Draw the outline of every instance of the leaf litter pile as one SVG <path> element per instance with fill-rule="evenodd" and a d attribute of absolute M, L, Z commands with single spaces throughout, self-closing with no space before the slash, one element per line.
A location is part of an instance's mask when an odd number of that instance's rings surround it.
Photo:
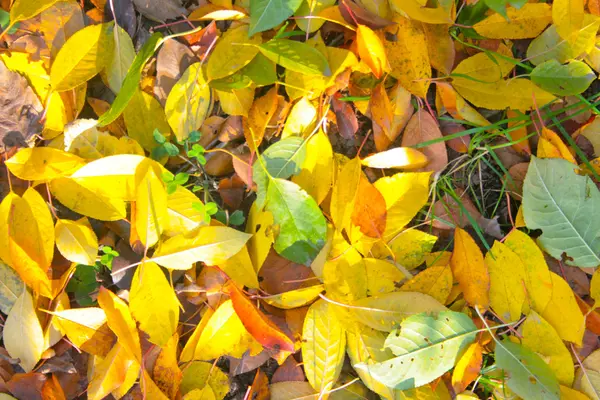
<path fill-rule="evenodd" d="M 304 399 L 600 399 L 600 272 L 600 157 L 600 86 L 595 82 L 600 71 L 600 1 L 592 0 L 229 0 L 0 0 L 0 195 L 0 399 L 198 399 L 281 400 Z"/>

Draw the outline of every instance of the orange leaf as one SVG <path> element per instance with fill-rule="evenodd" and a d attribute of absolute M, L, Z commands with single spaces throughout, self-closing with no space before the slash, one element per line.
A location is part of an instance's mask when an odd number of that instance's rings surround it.
<path fill-rule="evenodd" d="M 360 58 L 369 66 L 376 78 L 380 78 L 383 74 L 384 70 L 387 70 L 388 62 L 384 47 L 376 33 L 367 26 L 359 24 L 356 32 L 357 36 L 357 47 Z"/>
<path fill-rule="evenodd" d="M 596 335 L 600 335 L 600 313 L 594 310 L 590 311 L 590 306 L 582 299 L 577 295 L 574 296 L 580 309 L 583 314 L 586 315 L 586 328 Z"/>
<path fill-rule="evenodd" d="M 234 310 L 250 334 L 262 345 L 267 348 L 289 352 L 294 352 L 294 344 L 290 338 L 285 334 L 258 309 L 242 292 L 237 286 L 230 281 L 225 290 L 229 295 L 232 301 Z"/>
<path fill-rule="evenodd" d="M 394 117 L 394 113 L 383 83 L 383 81 L 373 89 L 370 100 L 369 107 L 373 123 L 373 128 L 375 133 L 382 132 L 388 140 L 392 141 L 395 139 L 392 130 L 392 122 Z"/>
<path fill-rule="evenodd" d="M 46 380 L 42 388 L 42 398 L 45 400 L 66 400 L 64 392 L 58 380 L 54 374 L 50 378 Z"/>
<path fill-rule="evenodd" d="M 387 213 L 385 200 L 382 194 L 361 174 L 352 217 L 352 223 L 360 228 L 361 232 L 367 236 L 375 238 L 381 238 L 386 227 L 386 221 Z"/>
<path fill-rule="evenodd" d="M 460 358 L 454 369 L 452 376 L 452 384 L 456 392 L 459 393 L 465 390 L 469 384 L 477 378 L 481 370 L 483 353 L 483 349 L 479 341 L 471 344 Z"/>
<path fill-rule="evenodd" d="M 140 364 L 142 360 L 141 353 L 141 349 L 138 332 L 136 328 L 136 324 L 132 316 L 126 303 L 113 293 L 104 287 L 100 287 L 98 298 L 98 302 L 100 306 L 104 311 L 106 315 L 108 325 L 113 332 L 117 335 L 118 343 L 126 349 Z"/>
<path fill-rule="evenodd" d="M 521 126 L 518 128 L 507 133 L 511 136 L 510 137 L 512 142 L 517 142 L 512 144 L 513 149 L 520 153 L 531 154 L 531 150 L 528 137 L 526 138 L 528 134 L 526 126 L 519 121 L 509 122 L 507 127 L 510 129 L 517 126 Z M 515 118 L 519 116 L 516 111 L 511 110 L 507 110 L 507 118 L 510 119 Z"/>
<path fill-rule="evenodd" d="M 459 228 L 455 228 L 454 249 L 450 264 L 455 278 L 463 291 L 465 299 L 469 304 L 487 308 L 489 304 L 489 296 L 490 278 L 481 251 L 475 242 L 467 232 Z"/>
<path fill-rule="evenodd" d="M 542 130 L 540 139 L 538 143 L 538 157 L 543 158 L 562 158 L 572 163 L 576 164 L 576 161 L 569 149 L 555 132 L 547 128 L 543 128 Z"/>
<path fill-rule="evenodd" d="M 265 133 L 266 128 L 270 120 L 276 112 L 278 104 L 277 87 L 273 87 L 263 96 L 255 100 L 248 113 L 248 118 L 244 120 L 245 124 L 243 131 L 251 151 L 255 151 L 262 141 Z"/>

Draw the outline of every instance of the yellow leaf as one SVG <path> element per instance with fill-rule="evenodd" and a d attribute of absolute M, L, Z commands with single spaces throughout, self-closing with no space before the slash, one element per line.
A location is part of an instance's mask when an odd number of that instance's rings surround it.
<path fill-rule="evenodd" d="M 180 388 L 182 394 L 186 394 L 191 391 L 204 388 L 207 384 L 213 390 L 217 399 L 223 399 L 229 391 L 229 377 L 218 368 L 214 368 L 212 363 L 199 361 L 195 361 L 187 365 L 183 372 L 183 379 Z"/>
<path fill-rule="evenodd" d="M 119 344 L 123 346 L 126 351 L 139 362 L 142 360 L 141 349 L 138 332 L 136 328 L 136 324 L 126 303 L 117 296 L 104 287 L 100 287 L 98 298 L 98 303 L 105 313 L 108 325 L 112 331 L 116 334 Z"/>
<path fill-rule="evenodd" d="M 320 130 L 307 141 L 306 145 L 306 157 L 302 165 L 300 173 L 292 177 L 292 181 L 297 184 L 316 200 L 318 205 L 325 199 L 331 190 L 333 181 L 334 163 L 332 146 L 326 134 Z"/>
<path fill-rule="evenodd" d="M 254 267 L 248 250 L 245 245 L 241 250 L 230 258 L 221 263 L 218 267 L 232 280 L 242 286 L 246 286 L 250 288 L 258 289 L 259 285 L 256 271 Z"/>
<path fill-rule="evenodd" d="M 597 15 L 587 14 L 584 15 L 582 26 L 571 34 L 567 40 L 574 59 L 576 55 L 581 55 L 585 53 L 589 54 L 593 54 L 595 51 L 596 34 L 600 25 L 600 19 Z"/>
<path fill-rule="evenodd" d="M 381 178 L 374 183 L 375 188 L 382 194 L 386 202 L 387 212 L 386 230 L 384 234 L 384 240 L 389 241 L 397 235 L 414 217 L 417 213 L 426 203 L 429 195 L 429 180 L 431 175 L 430 171 L 421 173 L 399 173 L 389 177 L 385 177 Z"/>
<path fill-rule="evenodd" d="M 36 216 L 27 199 L 19 197 L 11 192 L 5 197 L 0 205 L 0 256 L 8 264 L 17 271 L 22 280 L 37 293 L 49 298 L 53 297 L 49 278 L 46 273 L 51 261 L 53 248 L 50 253 L 48 251 L 54 240 L 49 238 L 48 232 L 40 233 L 40 226 L 36 220 Z M 42 226 L 46 226 L 46 220 Z M 34 191 L 34 188 L 28 190 Z"/>
<path fill-rule="evenodd" d="M 37 147 L 33 148 L 25 148 L 20 150 L 12 157 L 5 162 L 11 173 L 21 179 L 27 180 L 48 181 L 70 173 L 85 165 L 85 161 L 81 158 L 63 151 L 47 147 Z"/>
<path fill-rule="evenodd" d="M 158 400 L 170 400 L 160 389 L 154 382 L 152 378 L 146 369 L 142 368 L 143 379 L 140 379 L 141 385 L 141 390 L 144 394 L 147 399 Z"/>
<path fill-rule="evenodd" d="M 92 376 L 87 391 L 89 400 L 99 400 L 103 399 L 115 390 L 120 389 L 124 386 L 125 381 L 130 370 L 138 374 L 140 366 L 132 356 L 117 342 L 105 358 L 97 361 L 94 366 Z M 127 392 L 136 381 L 130 382 L 129 388 L 124 388 Z"/>
<path fill-rule="evenodd" d="M 453 74 L 458 74 L 486 82 L 496 82 L 507 76 L 511 72 L 515 65 L 515 60 L 511 56 L 510 50 L 505 50 L 502 47 L 498 50 L 499 54 L 493 54 L 482 52 L 474 55 L 460 62 L 453 71 Z M 504 54 L 504 57 L 499 56 Z M 472 79 L 470 82 L 474 82 Z"/>
<path fill-rule="evenodd" d="M 215 311 L 209 307 L 205 307 L 201 318 L 199 323 L 197 324 L 181 352 L 180 357 L 180 362 L 188 362 L 194 359 L 195 350 L 197 346 L 198 342 L 203 331 L 208 322 L 211 318 Z"/>
<path fill-rule="evenodd" d="M 429 295 L 443 304 L 445 304 L 453 287 L 452 272 L 449 266 L 436 266 L 425 269 L 401 287 L 400 291 L 408 291 L 424 293 Z"/>
<path fill-rule="evenodd" d="M 466 300 L 470 305 L 479 306 L 485 309 L 489 306 L 490 300 L 488 293 L 490 286 L 490 276 L 481 251 L 475 242 L 467 232 L 456 227 L 454 239 L 454 251 L 450 263 L 454 278 L 457 280 Z"/>
<path fill-rule="evenodd" d="M 140 240 L 145 247 L 150 247 L 158 242 L 165 226 L 168 222 L 167 203 L 167 193 L 163 182 L 156 174 L 152 168 L 148 168 L 144 174 L 142 169 L 136 176 L 138 181 L 136 192 L 136 201 L 135 226 Z"/>
<path fill-rule="evenodd" d="M 215 80 L 221 78 L 231 75 L 245 66 L 259 53 L 258 45 L 262 43 L 261 34 L 256 34 L 249 38 L 249 26 L 244 24 L 234 29 L 228 29 L 218 41 L 208 60 L 207 67 L 207 76 L 209 81 Z"/>
<path fill-rule="evenodd" d="M 324 285 L 316 285 L 294 290 L 263 298 L 265 302 L 275 307 L 283 309 L 291 309 L 301 307 L 306 305 L 318 298 L 320 293 L 324 291 Z"/>
<path fill-rule="evenodd" d="M 355 320 L 375 329 L 388 332 L 397 327 L 403 319 L 408 318 L 409 316 L 423 312 L 433 312 L 446 310 L 446 308 L 431 296 L 417 292 L 391 292 L 383 295 L 361 299 L 353 302 L 350 312 Z"/>
<path fill-rule="evenodd" d="M 115 340 L 115 336 L 108 327 L 105 313 L 101 308 L 93 307 L 57 311 L 53 313 L 60 329 L 75 346 L 88 353 L 102 357 L 106 356 L 112 347 Z"/>
<path fill-rule="evenodd" d="M 32 187 L 25 191 L 22 197 L 26 202 L 30 209 L 34 222 L 34 227 L 28 233 L 34 241 L 32 244 L 32 249 L 29 254 L 37 259 L 37 262 L 44 268 L 49 267 L 54 256 L 54 223 L 50 211 L 46 202 L 39 192 Z M 9 229 L 16 229 L 16 227 L 9 227 Z"/>
<path fill-rule="evenodd" d="M 251 236 L 247 234 L 228 227 L 212 226 L 205 226 L 187 234 L 183 234 L 173 237 L 162 243 L 160 247 L 154 254 L 151 260 L 169 269 L 189 269 L 190 265 L 196 262 L 201 261 L 209 265 L 218 265 L 222 263 L 239 252 Z"/>
<path fill-rule="evenodd" d="M 42 354 L 45 349 L 44 342 L 44 335 L 35 308 L 31 294 L 25 289 L 17 299 L 6 319 L 3 330 L 3 338 L 4 346 L 11 358 L 20 359 L 19 364 L 26 373 L 31 371 L 40 359 Z"/>
<path fill-rule="evenodd" d="M 524 282 L 529 300 L 532 309 L 539 313 L 543 312 L 548 304 L 552 295 L 552 280 L 551 275 L 542 252 L 533 239 L 526 234 L 516 229 L 510 232 L 504 240 L 504 244 L 514 252 L 520 259 L 524 268 L 525 275 Z"/>
<path fill-rule="evenodd" d="M 294 16 L 299 17 L 304 17 L 308 16 L 310 18 L 300 18 L 296 20 L 298 27 L 305 32 L 309 33 L 313 33 L 319 30 L 326 21 L 321 19 L 314 19 L 310 17 L 319 15 L 322 11 L 335 4 L 335 0 L 307 0 L 309 1 L 304 1 L 296 11 Z"/>
<path fill-rule="evenodd" d="M 541 133 L 540 142 L 538 150 L 538 157 L 543 158 L 562 158 L 574 164 L 577 164 L 577 162 L 569 150 L 569 149 L 555 132 L 549 129 L 544 127 Z M 543 143 L 542 145 L 542 139 L 544 140 Z"/>
<path fill-rule="evenodd" d="M 388 261 L 371 258 L 364 258 L 363 260 L 367 281 L 367 294 L 370 296 L 374 296 L 395 291 L 398 284 L 406 278 L 405 276 L 395 265 Z"/>
<path fill-rule="evenodd" d="M 331 201 L 331 217 L 336 227 L 336 229 L 340 231 L 345 228 L 350 224 L 353 211 L 358 190 L 359 181 L 362 175 L 360 159 L 357 157 L 343 165 L 338 173 L 335 185 L 333 189 Z"/>
<path fill-rule="evenodd" d="M 247 117 L 254 100 L 255 89 L 248 87 L 250 88 L 233 89 L 229 92 L 216 90 L 217 95 L 219 99 L 221 107 L 225 113 L 230 115 L 245 116 Z"/>
<path fill-rule="evenodd" d="M 418 97 L 425 98 L 430 84 L 431 72 L 431 68 L 425 33 L 420 22 L 397 16 L 394 20 L 395 24 L 386 27 L 384 32 L 389 35 L 382 35 L 382 41 L 391 69 L 390 73 L 394 78 L 398 79 L 401 85 L 410 92 Z"/>
<path fill-rule="evenodd" d="M 377 34 L 366 25 L 358 24 L 356 32 L 356 38 L 359 56 L 369 67 L 377 79 L 383 75 L 383 72 L 389 69 L 388 64 L 388 60 L 386 54 L 386 50 L 383 45 Z"/>
<path fill-rule="evenodd" d="M 317 111 L 315 107 L 306 97 L 303 97 L 297 101 L 291 109 L 287 117 L 281 136 L 285 138 L 292 136 L 298 136 L 303 137 L 309 134 L 313 131 L 316 121 Z"/>
<path fill-rule="evenodd" d="M 217 400 L 216 396 L 213 390 L 210 386 L 206 385 L 206 386 L 200 389 L 195 389 L 187 393 L 183 398 L 183 400 Z"/>
<path fill-rule="evenodd" d="M 277 110 L 278 100 L 277 89 L 274 87 L 264 95 L 254 100 L 254 101 L 248 112 L 247 125 L 247 129 L 244 125 L 244 134 L 251 151 L 255 151 L 262 142 L 267 125 Z"/>
<path fill-rule="evenodd" d="M 450 25 L 446 24 L 423 24 L 429 55 L 431 66 L 442 73 L 447 75 L 450 74 L 454 64 L 456 52 L 454 40 L 449 33 Z"/>
<path fill-rule="evenodd" d="M 126 206 L 124 201 L 117 198 L 106 197 L 98 193 L 92 191 L 78 183 L 75 179 L 69 178 L 57 178 L 49 183 L 51 193 L 62 204 L 68 208 L 78 213 L 86 216 L 104 221 L 114 221 L 126 218 Z"/>
<path fill-rule="evenodd" d="M 205 79 L 203 71 L 200 63 L 195 63 L 188 67 L 181 77 L 175 84 L 168 95 L 165 106 L 165 112 L 167 120 L 173 131 L 178 141 L 182 141 L 186 139 L 192 131 L 199 129 L 210 110 L 212 103 L 211 89 Z"/>
<path fill-rule="evenodd" d="M 162 170 L 160 165 L 154 161 L 139 155 L 121 154 L 102 158 L 91 162 L 75 171 L 71 176 L 78 184 L 99 195 L 113 199 L 131 201 L 135 201 L 136 191 L 135 173 L 140 165 L 145 166 L 149 164 Z"/>
<path fill-rule="evenodd" d="M 59 1 L 64 1 L 62 0 L 42 0 L 34 2 L 26 0 L 17 0 L 14 1 L 10 10 L 10 17 L 11 25 L 13 25 L 17 22 L 29 19 L 35 16 L 45 10 L 51 7 L 51 6 Z"/>
<path fill-rule="evenodd" d="M 210 360 L 227 355 L 238 358 L 241 358 L 244 353 L 249 351 L 250 355 L 256 355 L 262 350 L 262 346 L 248 332 L 235 312 L 231 300 L 227 300 L 219 306 L 219 307 L 210 318 L 201 333 L 194 354 L 193 360 Z"/>
<path fill-rule="evenodd" d="M 498 12 L 477 23 L 473 27 L 477 33 L 483 36 L 494 39 L 524 39 L 537 37 L 552 21 L 552 13 L 550 5 L 543 3 L 536 4 L 526 4 L 518 9 L 509 6 L 506 11 L 509 20 Z"/>
<path fill-rule="evenodd" d="M 95 233 L 92 229 L 87 218 L 83 218 L 77 221 L 58 219 L 55 228 L 55 233 L 56 245 L 61 254 L 69 261 L 86 265 L 94 265 L 98 251 L 98 239 Z"/>
<path fill-rule="evenodd" d="M 179 318 L 179 303 L 174 291 L 161 268 L 153 262 L 143 262 L 136 270 L 131 284 L 129 309 L 135 320 L 139 322 L 140 329 L 149 334 L 149 341 L 161 347 L 165 345 L 176 331 Z"/>
<path fill-rule="evenodd" d="M 594 301 L 594 308 L 596 308 L 600 307 L 600 269 L 596 269 L 591 279 L 590 286 L 590 296 Z"/>
<path fill-rule="evenodd" d="M 192 207 L 192 203 L 200 201 L 194 193 L 178 184 L 176 191 L 167 195 L 167 208 L 168 222 L 164 228 L 164 234 L 171 236 L 191 231 L 202 225 L 206 225 L 203 215 Z"/>
<path fill-rule="evenodd" d="M 568 386 L 572 385 L 574 377 L 574 367 L 570 352 L 565 345 L 553 327 L 540 316 L 539 314 L 532 310 L 527 317 L 525 321 L 519 328 L 523 337 L 521 343 L 531 350 L 539 354 L 555 373 L 556 377 L 561 384 Z"/>
<path fill-rule="evenodd" d="M 105 131 L 100 131 L 96 126 L 98 121 L 90 119 L 78 119 L 66 125 L 64 132 L 64 138 L 65 150 L 87 160 L 93 160 L 112 155 L 125 153 L 130 149 L 125 148 L 123 141 Z"/>
<path fill-rule="evenodd" d="M 425 3 L 419 0 L 391 0 L 390 3 L 392 9 L 399 13 L 405 12 L 410 18 L 420 21 L 433 24 L 453 24 L 453 19 L 448 10 L 441 6 L 439 6 L 434 8 L 424 7 Z"/>
<path fill-rule="evenodd" d="M 247 245 L 252 263 L 256 272 L 260 271 L 263 264 L 266 259 L 274 241 L 275 234 L 274 221 L 272 213 L 268 211 L 260 209 L 255 201 L 251 207 L 248 216 L 246 227 L 246 233 L 251 235 Z"/>
<path fill-rule="evenodd" d="M 381 242 L 375 244 L 371 250 L 374 255 L 379 258 L 384 258 L 390 256 L 390 251 L 393 253 L 396 263 L 409 270 L 416 268 L 424 262 L 426 257 L 431 251 L 437 240 L 437 237 L 416 229 L 407 229 L 397 234 L 385 247 Z"/>
<path fill-rule="evenodd" d="M 368 289 L 367 284 L 368 280 L 363 260 L 360 253 L 346 242 L 342 235 L 339 232 L 334 235 L 334 241 L 330 255 L 330 259 L 325 262 L 322 273 L 327 295 L 331 298 L 337 301 L 346 302 L 366 297 Z M 333 256 L 337 252 L 339 256 Z"/>
<path fill-rule="evenodd" d="M 307 379 L 313 388 L 319 392 L 326 392 L 332 389 L 340 374 L 345 355 L 346 342 L 345 329 L 336 317 L 336 309 L 321 298 L 310 307 L 304 321 L 302 337 L 303 342 L 302 351 L 303 364 Z"/>
<path fill-rule="evenodd" d="M 462 392 L 479 376 L 482 365 L 483 349 L 479 342 L 476 342 L 469 345 L 469 346 L 459 359 L 452 373 L 452 385 L 456 392 Z"/>
<path fill-rule="evenodd" d="M 155 97 L 137 88 L 136 89 L 130 101 L 123 112 L 123 116 L 127 131 L 128 136 L 134 139 L 147 151 L 151 151 L 159 145 L 154 139 L 153 134 L 155 128 L 168 139 L 171 134 L 171 130 L 166 118 L 165 111 Z"/>
<path fill-rule="evenodd" d="M 465 120 L 479 126 L 488 126 L 492 124 L 485 118 L 474 108 L 467 103 L 462 96 L 457 93 L 451 85 L 445 82 L 436 82 L 436 106 L 439 100 L 447 112 L 455 118 Z M 437 106 L 439 110 L 441 107 Z"/>
<path fill-rule="evenodd" d="M 545 310 L 539 314 L 551 325 L 552 325 L 558 334 L 563 340 L 572 342 L 577 345 L 581 345 L 585 328 L 585 319 L 575 299 L 575 297 L 568 283 L 555 273 L 551 272 L 552 288 L 552 296 Z"/>
<path fill-rule="evenodd" d="M 589 400 L 590 398 L 581 392 L 577 390 L 572 389 L 563 385 L 560 385 L 561 397 L 562 400 Z"/>
<path fill-rule="evenodd" d="M 367 157 L 361 161 L 363 165 L 373 168 L 387 168 L 410 169 L 418 169 L 428 164 L 428 158 L 421 152 L 419 150 L 407 147 L 397 147 L 390 150 L 377 153 Z"/>
<path fill-rule="evenodd" d="M 573 33 L 581 29 L 584 21 L 584 0 L 555 0 L 552 5 L 552 19 L 559 35 L 564 39 L 568 41 Z"/>
<path fill-rule="evenodd" d="M 490 283 L 489 290 L 490 305 L 503 321 L 509 322 L 519 320 L 526 298 L 526 289 L 524 283 L 525 277 L 524 266 L 519 257 L 509 248 L 505 245 L 499 242 L 495 242 L 493 246 L 486 255 L 485 260 L 485 265 L 489 272 Z"/>
<path fill-rule="evenodd" d="M 111 61 L 115 45 L 114 43 L 113 30 L 115 25 L 112 23 L 90 25 L 78 31 L 66 41 L 58 53 L 53 63 L 50 75 L 52 86 L 56 91 L 64 91 L 72 89 L 88 81 L 106 67 Z"/>
<path fill-rule="evenodd" d="M 496 110 L 504 109 L 509 107 L 520 111 L 525 111 L 536 106 L 541 107 L 554 100 L 555 96 L 541 89 L 535 85 L 528 79 L 520 78 L 496 81 L 489 83 L 484 83 L 461 77 L 455 77 L 453 80 L 453 85 L 460 94 L 476 106 Z"/>

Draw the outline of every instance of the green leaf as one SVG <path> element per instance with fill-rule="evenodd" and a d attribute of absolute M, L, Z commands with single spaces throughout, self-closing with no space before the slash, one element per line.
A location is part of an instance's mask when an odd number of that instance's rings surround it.
<path fill-rule="evenodd" d="M 261 53 L 269 59 L 289 70 L 308 75 L 319 75 L 330 76 L 331 72 L 327 60 L 320 51 L 305 43 L 284 39 L 274 39 L 259 46 Z"/>
<path fill-rule="evenodd" d="M 121 90 L 122 84 L 136 55 L 134 46 L 131 38 L 127 32 L 122 28 L 116 24 L 117 29 L 113 29 L 114 43 L 115 48 L 112 59 L 108 63 L 106 67 L 106 76 L 109 88 L 115 93 L 117 93 Z"/>
<path fill-rule="evenodd" d="M 523 192 L 523 209 L 525 222 L 529 229 L 541 229 L 543 233 L 538 239 L 544 250 L 557 259 L 561 259 L 564 252 L 567 256 L 566 263 L 573 266 L 588 267 L 600 266 L 600 193 L 591 178 L 576 174 L 577 166 L 563 159 L 543 159 L 532 157 L 524 183 Z"/>
<path fill-rule="evenodd" d="M 553 59 L 561 63 L 564 63 L 573 58 L 573 51 L 569 43 L 561 38 L 558 33 L 555 25 L 551 25 L 544 32 L 534 39 L 531 42 L 527 50 L 527 57 L 533 65 L 538 65 L 546 61 Z"/>
<path fill-rule="evenodd" d="M 25 288 L 25 285 L 15 270 L 4 263 L 0 261 L 0 311 L 5 314 L 8 315 L 12 307 Z"/>
<path fill-rule="evenodd" d="M 266 57 L 262 53 L 258 53 L 248 65 L 243 68 L 240 72 L 251 79 L 257 86 L 266 86 L 275 83 L 277 79 L 276 67 L 275 63 Z"/>
<path fill-rule="evenodd" d="M 283 22 L 293 15 L 295 11 L 299 8 L 303 0 L 252 0 L 250 3 L 250 26 L 249 35 L 251 36 L 256 33 L 265 31 L 275 27 Z"/>
<path fill-rule="evenodd" d="M 51 83 L 54 90 L 59 91 L 64 91 L 72 89 L 86 82 L 100 72 L 112 61 L 114 49 L 114 40 L 113 33 L 114 25 L 111 23 L 95 25 L 88 26 L 83 29 L 78 31 L 68 39 L 58 53 L 52 65 L 50 76 Z"/>
<path fill-rule="evenodd" d="M 311 305 L 304 320 L 302 335 L 302 357 L 306 376 L 312 387 L 319 392 L 330 390 L 339 377 L 345 356 L 346 342 L 345 329 L 336 316 L 337 309 L 324 300 L 320 299 Z"/>
<path fill-rule="evenodd" d="M 306 157 L 306 145 L 304 145 L 304 139 L 299 137 L 289 137 L 278 142 L 269 147 L 261 156 L 261 160 L 257 160 L 254 164 L 253 169 L 253 179 L 257 186 L 257 202 L 259 206 L 263 207 L 267 192 L 269 181 L 268 177 L 263 167 L 264 166 L 271 177 L 276 178 L 287 179 L 301 171 L 301 167 Z"/>
<path fill-rule="evenodd" d="M 522 398 L 527 399 L 560 399 L 560 389 L 559 384 L 551 368 L 535 353 L 525 347 L 507 340 L 496 343 L 496 362 L 499 368 L 503 369 L 507 376 L 507 384 L 509 388 Z"/>
<path fill-rule="evenodd" d="M 557 60 L 551 59 L 537 66 L 531 73 L 531 78 L 534 83 L 543 89 L 557 95 L 562 96 L 576 95 L 585 91 L 596 78 L 595 74 L 588 65 L 581 61 L 574 60 L 565 65 L 560 64 Z"/>
<path fill-rule="evenodd" d="M 400 330 L 392 331 L 386 340 L 385 347 L 390 348 L 397 357 L 381 363 L 369 365 L 365 363 L 354 365 L 358 369 L 368 370 L 373 378 L 389 387 L 403 390 L 412 389 L 426 384 L 441 376 L 455 365 L 462 350 L 475 340 L 478 329 L 466 314 L 450 311 L 442 311 L 435 317 L 425 314 L 418 314 L 404 320 L 401 324 Z"/>
<path fill-rule="evenodd" d="M 125 109 L 132 97 L 133 97 L 141 79 L 142 71 L 146 63 L 156 50 L 162 43 L 163 35 L 157 31 L 149 38 L 136 56 L 124 79 L 119 92 L 108 111 L 100 116 L 98 120 L 98 126 L 102 127 L 114 122 Z"/>
<path fill-rule="evenodd" d="M 280 255 L 289 260 L 300 264 L 309 265 L 323 247 L 326 241 L 327 227 L 325 219 L 314 199 L 295 183 L 278 178 L 270 179 L 268 186 L 266 209 L 273 214 L 275 224 L 279 225 L 279 232 L 275 240 L 274 248 Z"/>

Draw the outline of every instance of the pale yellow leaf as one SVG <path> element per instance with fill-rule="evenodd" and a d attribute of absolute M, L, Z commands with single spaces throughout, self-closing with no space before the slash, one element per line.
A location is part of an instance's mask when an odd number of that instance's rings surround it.
<path fill-rule="evenodd" d="M 309 33 L 313 33 L 319 30 L 326 21 L 318 18 L 311 18 L 309 17 L 319 15 L 319 13 L 335 4 L 335 0 L 305 0 L 296 11 L 294 15 L 295 16 L 300 18 L 296 20 L 298 27 L 305 32 Z M 301 18 L 307 16 L 310 18 Z"/>
<path fill-rule="evenodd" d="M 303 137 L 309 134 L 313 131 L 316 121 L 317 111 L 315 107 L 306 97 L 303 97 L 295 103 L 288 114 L 281 136 L 285 138 L 292 136 L 298 136 Z"/>
<path fill-rule="evenodd" d="M 113 293 L 104 287 L 100 287 L 98 298 L 98 302 L 100 306 L 105 312 L 108 325 L 112 331 L 116 334 L 119 343 L 136 361 L 141 362 L 142 360 L 141 346 L 138 332 L 136 328 L 136 324 L 126 303 Z"/>
<path fill-rule="evenodd" d="M 136 55 L 135 49 L 131 38 L 127 32 L 116 23 L 112 31 L 114 43 L 114 49 L 112 59 L 107 63 L 105 72 L 109 88 L 116 94 L 120 92 L 123 81 Z M 99 57 L 105 57 L 102 53 Z"/>
<path fill-rule="evenodd" d="M 225 261 L 239 252 L 251 236 L 247 234 L 228 227 L 216 226 L 205 226 L 186 234 L 181 234 L 171 238 L 161 244 L 160 248 L 155 252 L 151 260 L 169 269 L 189 269 L 190 265 L 196 262 L 201 261 L 209 265 L 218 265 Z"/>
<path fill-rule="evenodd" d="M 254 100 L 255 89 L 249 87 L 248 88 L 234 89 L 230 92 L 215 90 L 220 102 L 220 105 L 225 113 L 230 115 L 243 116 L 247 117 L 250 109 Z"/>
<path fill-rule="evenodd" d="M 552 19 L 559 35 L 565 40 L 569 40 L 572 34 L 582 28 L 584 17 L 584 0 L 555 0 L 552 5 Z"/>
<path fill-rule="evenodd" d="M 105 313 L 101 308 L 93 307 L 57 311 L 51 314 L 56 317 L 57 324 L 61 330 L 75 346 L 88 353 L 104 357 L 111 349 L 115 340 L 115 336 L 108 327 Z"/>
<path fill-rule="evenodd" d="M 77 221 L 58 219 L 55 228 L 55 233 L 56 245 L 61 254 L 70 261 L 86 265 L 94 265 L 98 251 L 98 239 L 91 227 L 86 217 Z"/>
<path fill-rule="evenodd" d="M 390 5 L 393 10 L 399 13 L 405 12 L 409 17 L 418 21 L 435 24 L 449 24 L 453 23 L 453 19 L 447 9 L 441 6 L 435 7 L 424 7 L 425 3 L 420 0 L 391 0 Z"/>
<path fill-rule="evenodd" d="M 331 391 L 339 376 L 345 355 L 346 339 L 344 328 L 336 316 L 336 308 L 321 298 L 310 307 L 304 321 L 302 337 L 303 342 L 302 349 L 303 364 L 308 381 L 317 392 Z"/>
<path fill-rule="evenodd" d="M 99 400 L 103 399 L 115 390 L 120 388 L 125 382 L 129 369 L 139 373 L 139 365 L 132 356 L 128 353 L 126 349 L 117 342 L 104 359 L 98 359 L 94 366 L 93 371 L 87 392 L 89 400 Z"/>
<path fill-rule="evenodd" d="M 331 202 L 331 217 L 337 230 L 341 230 L 345 228 L 350 224 L 358 190 L 359 181 L 362 175 L 361 166 L 361 160 L 357 157 L 345 163 L 338 172 L 336 182 L 333 188 Z"/>
<path fill-rule="evenodd" d="M 363 260 L 367 281 L 367 294 L 370 296 L 375 296 L 395 291 L 400 282 L 404 280 L 406 277 L 394 264 L 388 261 L 372 258 L 364 258 Z"/>
<path fill-rule="evenodd" d="M 407 269 L 411 270 L 419 266 L 424 262 L 426 257 L 431 251 L 437 240 L 437 237 L 417 229 L 407 229 L 397 234 L 387 245 L 388 247 L 383 246 L 378 243 L 375 244 L 373 251 L 377 256 L 381 258 L 389 256 L 390 249 L 395 257 L 395 262 Z"/>
<path fill-rule="evenodd" d="M 267 297 L 262 298 L 267 303 L 278 308 L 285 309 L 292 309 L 304 306 L 315 300 L 324 289 L 324 285 L 315 285 L 290 291 Z"/>
<path fill-rule="evenodd" d="M 140 328 L 149 335 L 149 341 L 161 347 L 165 345 L 176 331 L 179 318 L 179 303 L 174 291 L 161 268 L 153 262 L 144 262 L 137 268 L 132 281 L 130 293 L 130 302 L 129 307 L 132 315 L 139 324 Z"/>
<path fill-rule="evenodd" d="M 44 336 L 40 322 L 37 315 L 31 294 L 25 289 L 13 306 L 4 324 L 3 333 L 3 343 L 11 358 L 15 358 L 20 360 L 19 364 L 25 372 L 30 372 L 36 365 L 45 349 L 44 342 Z"/>
<path fill-rule="evenodd" d="M 144 174 L 144 170 L 139 171 L 136 175 L 137 186 L 136 191 L 136 202 L 135 225 L 138 236 L 143 245 L 150 247 L 158 242 L 166 224 L 168 224 L 167 199 L 167 194 L 165 186 L 160 177 L 156 174 L 152 168 L 148 168 Z"/>
<path fill-rule="evenodd" d="M 365 158 L 361 161 L 363 165 L 373 168 L 387 168 L 410 169 L 417 169 L 426 166 L 429 162 L 426 155 L 425 155 L 419 150 L 407 147 L 397 147 L 392 149 L 374 154 Z"/>
<path fill-rule="evenodd" d="M 170 236 L 174 236 L 178 234 L 189 232 L 202 225 L 206 225 L 203 214 L 192 207 L 192 203 L 200 201 L 194 193 L 182 186 L 178 184 L 176 191 L 167 195 L 167 208 L 168 222 L 164 228 L 164 234 Z"/>
<path fill-rule="evenodd" d="M 259 208 L 255 201 L 250 208 L 246 225 L 246 232 L 251 235 L 247 245 L 254 269 L 259 272 L 273 244 L 276 233 L 273 216 L 270 212 Z"/>

